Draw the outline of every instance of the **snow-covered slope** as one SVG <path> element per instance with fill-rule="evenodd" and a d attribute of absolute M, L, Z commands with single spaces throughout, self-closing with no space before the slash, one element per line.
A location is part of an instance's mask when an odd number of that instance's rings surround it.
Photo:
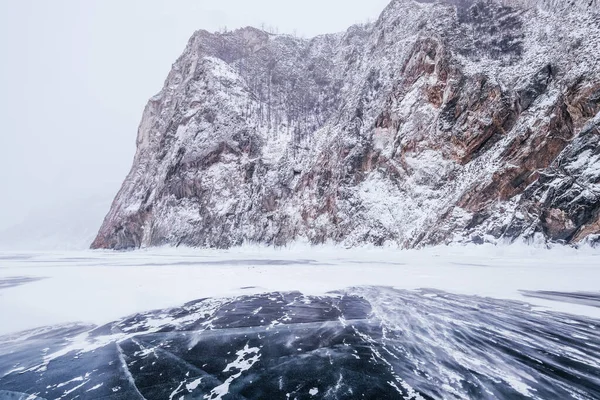
<path fill-rule="evenodd" d="M 373 25 L 353 26 L 344 34 L 326 35 L 307 40 L 247 28 L 222 34 L 196 31 L 166 80 L 163 90 L 149 101 L 139 128 L 135 161 L 92 247 L 117 249 L 166 244 L 223 247 L 255 242 L 277 245 L 304 238 L 314 243 L 330 241 L 347 245 L 395 243 L 405 248 L 456 241 L 477 242 L 536 238 L 572 242 L 597 239 L 600 228 L 600 169 L 598 143 L 600 130 L 600 18 L 597 1 L 505 0 L 394 0 Z"/>

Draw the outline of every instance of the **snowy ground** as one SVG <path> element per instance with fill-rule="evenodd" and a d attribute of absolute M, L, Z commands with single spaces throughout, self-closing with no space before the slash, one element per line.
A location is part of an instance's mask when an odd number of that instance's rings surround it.
<path fill-rule="evenodd" d="M 442 247 L 420 251 L 293 246 L 279 250 L 250 247 L 226 251 L 181 249 L 164 249 L 130 252 L 0 253 L 0 399 L 26 398 L 37 399 L 63 398 L 230 399 L 397 398 L 416 399 L 459 398 L 471 399 L 556 398 L 596 399 L 600 391 L 600 251 L 591 249 L 511 247 Z"/>

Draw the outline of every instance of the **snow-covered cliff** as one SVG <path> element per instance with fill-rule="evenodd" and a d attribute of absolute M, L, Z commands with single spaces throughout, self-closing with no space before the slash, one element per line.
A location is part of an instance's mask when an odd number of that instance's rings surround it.
<path fill-rule="evenodd" d="M 394 0 L 373 25 L 353 26 L 344 34 L 325 35 L 308 40 L 247 28 L 220 34 L 197 31 L 165 81 L 164 89 L 148 103 L 139 128 L 135 161 L 92 247 L 121 249 L 165 244 L 225 247 L 254 242 L 279 245 L 303 238 L 315 243 L 330 241 L 347 245 L 396 243 L 405 248 L 463 240 L 476 242 L 535 238 L 571 242 L 597 240 L 600 229 L 600 19 L 597 0 L 559 2 L 551 0 Z"/>

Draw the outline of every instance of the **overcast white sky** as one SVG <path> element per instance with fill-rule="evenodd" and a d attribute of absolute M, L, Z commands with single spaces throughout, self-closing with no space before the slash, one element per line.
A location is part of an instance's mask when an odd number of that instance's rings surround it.
<path fill-rule="evenodd" d="M 344 30 L 354 23 L 376 18 L 390 0 L 5 0 L 0 1 L 0 230 L 14 224 L 33 214 L 89 198 L 113 198 L 129 169 L 134 155 L 136 132 L 146 101 L 160 90 L 171 65 L 183 50 L 189 37 L 197 29 L 218 30 L 225 26 L 230 29 L 245 26 L 277 26 L 280 32 L 297 33 L 307 36 Z"/>

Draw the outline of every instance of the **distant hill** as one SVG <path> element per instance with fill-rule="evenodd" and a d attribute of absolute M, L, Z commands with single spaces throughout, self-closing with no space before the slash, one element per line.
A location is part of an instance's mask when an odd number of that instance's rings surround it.
<path fill-rule="evenodd" d="M 110 197 L 97 196 L 60 205 L 50 206 L 46 209 L 29 215 L 22 222 L 11 227 L 0 231 L 0 250 L 77 250 L 89 248 L 106 213 L 110 207 L 111 201 Z"/>

